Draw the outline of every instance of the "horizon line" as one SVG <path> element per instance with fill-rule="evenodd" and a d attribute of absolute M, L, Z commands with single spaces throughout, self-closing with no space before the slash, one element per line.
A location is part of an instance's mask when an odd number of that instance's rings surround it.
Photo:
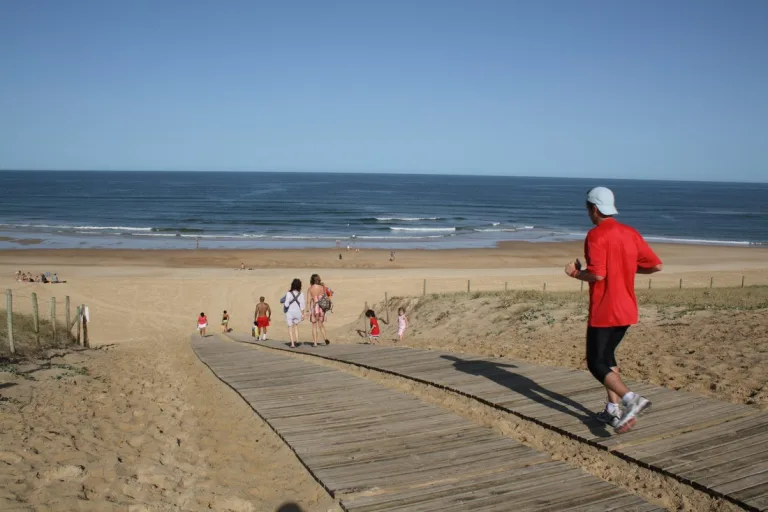
<path fill-rule="evenodd" d="M 0 168 L 0 173 L 5 172 L 100 172 L 107 173 L 111 172 L 122 173 L 224 173 L 233 174 L 237 173 L 272 174 L 339 174 L 362 175 L 398 175 L 433 176 L 480 177 L 492 177 L 577 180 L 586 179 L 624 181 L 647 181 L 693 183 L 724 183 L 747 184 L 768 184 L 768 180 L 764 181 L 730 181 L 722 179 L 709 179 L 705 180 L 687 179 L 641 178 L 621 178 L 601 176 L 589 177 L 557 176 L 540 176 L 513 174 L 495 174 L 491 173 L 471 174 L 463 172 L 457 173 L 418 171 L 392 170 L 385 171 L 375 170 L 371 171 L 329 170 L 217 170 L 191 169 L 178 170 L 146 169 L 113 169 L 109 170 L 99 169 L 18 169 Z"/>

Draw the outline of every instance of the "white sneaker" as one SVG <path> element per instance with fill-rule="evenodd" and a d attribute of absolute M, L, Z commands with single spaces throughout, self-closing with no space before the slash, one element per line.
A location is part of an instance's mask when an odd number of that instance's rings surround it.
<path fill-rule="evenodd" d="M 627 403 L 624 404 L 624 411 L 621 418 L 618 423 L 614 428 L 617 433 L 625 433 L 630 431 L 635 425 L 637 421 L 637 416 L 647 409 L 651 406 L 651 402 L 640 395 L 635 394 L 634 398 Z"/>
<path fill-rule="evenodd" d="M 605 409 L 596 415 L 596 419 L 601 422 L 610 426 L 616 429 L 621 419 L 621 415 L 618 409 L 615 413 L 611 413 Z"/>

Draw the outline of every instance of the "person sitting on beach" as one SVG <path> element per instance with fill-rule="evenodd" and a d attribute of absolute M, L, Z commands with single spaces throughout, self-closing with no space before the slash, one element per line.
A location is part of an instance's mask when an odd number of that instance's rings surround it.
<path fill-rule="evenodd" d="M 207 319 L 204 312 L 201 312 L 197 322 L 197 329 L 199 330 L 201 337 L 205 337 L 206 335 L 206 329 L 208 324 Z"/>
<path fill-rule="evenodd" d="M 14 278 L 17 282 L 21 280 L 21 272 L 20 270 L 15 273 Z"/>
<path fill-rule="evenodd" d="M 58 277 L 56 273 L 54 273 L 51 282 L 54 283 L 59 283 L 59 281 Z"/>
<path fill-rule="evenodd" d="M 225 309 L 223 312 L 221 323 L 223 333 L 227 333 L 228 329 L 229 315 Z"/>
<path fill-rule="evenodd" d="M 331 307 L 331 303 L 326 291 L 326 287 L 322 284 L 322 280 L 318 274 L 313 274 L 310 279 L 310 287 L 307 293 L 307 300 L 309 307 L 309 314 L 312 325 L 312 331 L 314 346 L 317 346 L 318 330 L 321 332 L 326 345 L 331 344 L 327 338 L 327 334 L 325 325 L 326 313 Z"/>
<path fill-rule="evenodd" d="M 41 277 L 41 282 L 44 283 L 49 283 L 49 281 L 46 277 L 44 273 Z"/>
<path fill-rule="evenodd" d="M 369 318 L 370 325 L 371 329 L 369 335 L 369 341 L 372 343 L 377 343 L 379 339 L 380 335 L 380 329 L 379 325 L 378 320 L 374 311 L 370 309 L 366 311 L 365 316 Z"/>
<path fill-rule="evenodd" d="M 298 325 L 304 319 L 306 304 L 304 296 L 301 292 L 302 284 L 300 279 L 296 278 L 292 281 L 290 290 L 281 301 L 284 305 L 284 310 L 289 331 L 290 347 L 294 349 L 299 337 Z"/>
<path fill-rule="evenodd" d="M 269 327 L 271 319 L 271 308 L 268 303 L 265 302 L 265 297 L 262 296 L 259 303 L 256 307 L 254 316 L 255 324 L 258 334 L 258 339 L 265 342 L 267 339 L 267 328 Z"/>

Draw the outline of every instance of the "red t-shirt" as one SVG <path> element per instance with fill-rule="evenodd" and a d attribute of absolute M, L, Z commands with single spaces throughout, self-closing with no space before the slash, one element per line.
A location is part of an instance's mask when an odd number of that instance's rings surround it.
<path fill-rule="evenodd" d="M 635 275 L 638 268 L 651 268 L 662 262 L 636 230 L 609 217 L 588 232 L 584 247 L 587 269 L 591 274 L 604 277 L 601 281 L 590 283 L 589 325 L 593 327 L 612 327 L 633 325 L 638 322 L 638 308 L 635 293 Z"/>
<path fill-rule="evenodd" d="M 373 336 L 377 336 L 381 333 L 380 332 L 378 321 L 376 318 L 372 317 L 370 319 L 371 332 L 369 333 Z"/>

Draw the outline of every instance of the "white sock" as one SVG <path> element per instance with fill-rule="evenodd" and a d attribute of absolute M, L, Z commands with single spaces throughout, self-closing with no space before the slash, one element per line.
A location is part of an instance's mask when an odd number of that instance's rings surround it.
<path fill-rule="evenodd" d="M 629 390 L 622 398 L 622 403 L 627 404 L 632 401 L 635 397 L 635 393 L 630 391 Z"/>
<path fill-rule="evenodd" d="M 606 405 L 606 410 L 609 414 L 616 415 L 619 411 L 619 405 L 618 403 L 614 403 L 608 402 Z"/>

